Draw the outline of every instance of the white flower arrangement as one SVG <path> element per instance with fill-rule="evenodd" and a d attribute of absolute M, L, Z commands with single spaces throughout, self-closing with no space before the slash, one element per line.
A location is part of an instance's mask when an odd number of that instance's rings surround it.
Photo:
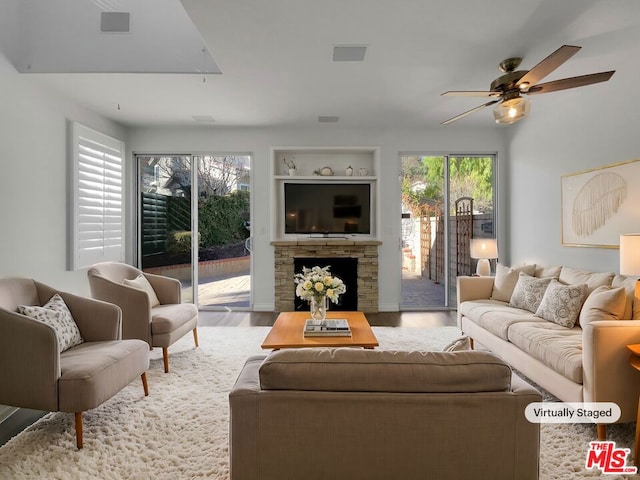
<path fill-rule="evenodd" d="M 319 302 L 324 297 L 329 298 L 333 303 L 337 303 L 340 295 L 346 292 L 346 287 L 341 279 L 330 274 L 330 266 L 323 267 L 315 266 L 310 269 L 304 266 L 302 273 L 296 274 L 294 280 L 296 284 L 296 295 L 303 300 L 310 301 L 314 298 Z"/>

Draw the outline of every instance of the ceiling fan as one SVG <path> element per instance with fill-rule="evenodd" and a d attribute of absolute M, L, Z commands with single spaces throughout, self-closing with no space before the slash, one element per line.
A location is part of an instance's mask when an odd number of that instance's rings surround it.
<path fill-rule="evenodd" d="M 504 74 L 493 81 L 490 85 L 489 91 L 447 91 L 441 95 L 446 96 L 485 97 L 493 98 L 488 102 L 442 122 L 442 125 L 446 125 L 491 105 L 498 104 L 494 110 L 494 117 L 497 123 L 504 124 L 512 124 L 525 117 L 530 112 L 530 100 L 524 95 L 531 95 L 573 88 L 607 81 L 616 71 L 601 72 L 562 79 L 540 84 L 538 82 L 555 70 L 581 49 L 579 46 L 563 45 L 539 63 L 529 71 L 524 70 L 516 71 L 523 59 L 518 57 L 505 59 L 499 64 L 499 68 Z"/>

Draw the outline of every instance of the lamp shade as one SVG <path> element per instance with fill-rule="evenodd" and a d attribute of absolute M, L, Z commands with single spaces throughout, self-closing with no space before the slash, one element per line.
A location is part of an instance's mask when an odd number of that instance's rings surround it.
<path fill-rule="evenodd" d="M 497 241 L 496 239 L 472 239 L 470 245 L 470 254 L 471 258 L 478 259 L 491 259 L 498 258 Z"/>
<path fill-rule="evenodd" d="M 527 116 L 530 111 L 530 100 L 525 97 L 518 97 L 507 100 L 505 100 L 499 104 L 494 108 L 494 118 L 497 124 L 511 124 L 516 122 Z"/>
<path fill-rule="evenodd" d="M 633 234 L 624 234 L 620 235 L 620 275 L 640 275 L 640 233 L 635 233 Z"/>

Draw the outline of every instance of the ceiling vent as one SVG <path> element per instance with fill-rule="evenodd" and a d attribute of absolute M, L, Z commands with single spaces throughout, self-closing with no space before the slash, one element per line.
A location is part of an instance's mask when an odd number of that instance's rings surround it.
<path fill-rule="evenodd" d="M 214 123 L 215 119 L 210 115 L 193 115 L 192 117 L 195 122 L 202 123 Z"/>
<path fill-rule="evenodd" d="M 101 12 L 101 32 L 106 33 L 130 33 L 130 12 Z"/>
<path fill-rule="evenodd" d="M 323 123 L 335 123 L 339 121 L 339 117 L 337 116 L 319 116 L 318 118 L 318 122 Z"/>
<path fill-rule="evenodd" d="M 366 46 L 334 46 L 333 53 L 333 62 L 352 61 L 363 61 L 364 59 L 367 48 Z"/>

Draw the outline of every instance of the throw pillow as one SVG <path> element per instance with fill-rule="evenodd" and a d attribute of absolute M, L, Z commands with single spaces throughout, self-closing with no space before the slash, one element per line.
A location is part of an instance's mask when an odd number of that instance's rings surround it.
<path fill-rule="evenodd" d="M 640 300 L 635 301 L 636 284 L 639 277 L 631 276 L 615 275 L 612 283 L 612 287 L 622 287 L 625 289 L 627 297 L 625 312 L 622 319 L 627 319 L 640 320 Z"/>
<path fill-rule="evenodd" d="M 24 315 L 50 325 L 54 329 L 59 347 L 59 352 L 62 352 L 72 347 L 80 344 L 84 341 L 76 324 L 67 306 L 61 296 L 56 293 L 51 298 L 44 306 L 18 306 L 18 312 Z"/>
<path fill-rule="evenodd" d="M 552 279 L 546 290 L 535 315 L 567 328 L 573 328 L 577 320 L 586 297 L 588 288 L 587 284 L 573 285 L 565 285 L 554 279 Z"/>
<path fill-rule="evenodd" d="M 552 278 L 539 278 L 533 277 L 520 271 L 519 277 L 509 302 L 510 306 L 527 310 L 533 313 L 537 311 L 546 290 Z"/>
<path fill-rule="evenodd" d="M 604 286 L 599 286 L 587 297 L 579 316 L 579 322 L 582 328 L 594 321 L 599 320 L 619 320 L 625 318 L 626 300 L 627 295 L 624 287 L 618 287 L 616 288 Z"/>
<path fill-rule="evenodd" d="M 493 300 L 497 300 L 505 302 L 509 302 L 519 278 L 520 271 L 529 275 L 533 275 L 535 271 L 535 265 L 526 265 L 519 267 L 508 267 L 498 263 L 496 267 L 496 272 L 491 298 Z"/>
<path fill-rule="evenodd" d="M 152 286 L 144 275 L 140 274 L 134 280 L 125 279 L 122 284 L 145 291 L 149 297 L 150 304 L 151 308 L 161 304 Z"/>
<path fill-rule="evenodd" d="M 559 276 L 559 281 L 565 284 L 571 284 L 573 285 L 587 283 L 589 293 L 599 286 L 611 286 L 614 276 L 614 272 L 602 273 L 595 273 L 577 269 L 571 267 L 563 266 Z"/>
<path fill-rule="evenodd" d="M 462 336 L 454 340 L 450 343 L 444 347 L 442 351 L 447 352 L 463 351 L 467 351 L 471 349 L 470 337 L 466 336 Z"/>

